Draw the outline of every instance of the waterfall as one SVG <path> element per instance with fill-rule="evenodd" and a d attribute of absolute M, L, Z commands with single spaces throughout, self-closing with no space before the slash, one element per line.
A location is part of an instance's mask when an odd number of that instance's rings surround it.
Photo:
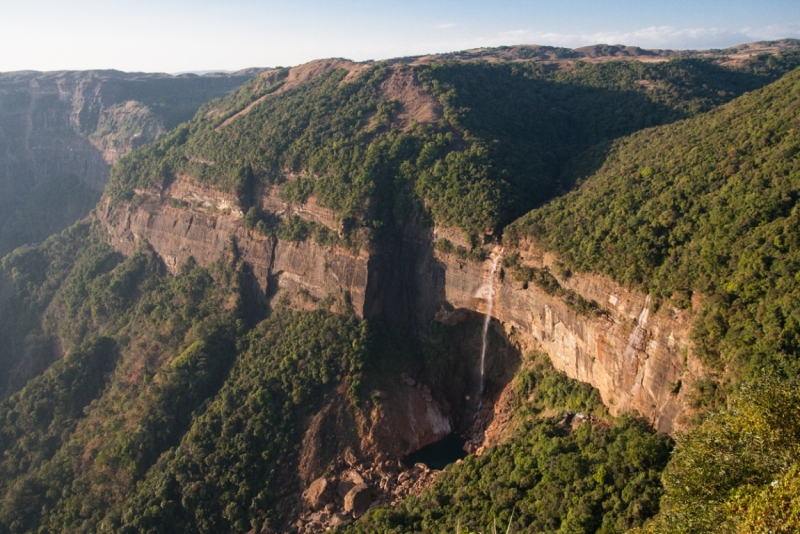
<path fill-rule="evenodd" d="M 484 391 L 485 358 L 487 349 L 487 341 L 488 331 L 493 307 L 494 287 L 494 280 L 496 271 L 503 252 L 502 246 L 492 262 L 489 277 L 487 299 L 487 307 L 482 332 L 482 344 L 480 362 L 480 380 L 478 397 L 480 403 L 482 400 L 481 398 Z"/>

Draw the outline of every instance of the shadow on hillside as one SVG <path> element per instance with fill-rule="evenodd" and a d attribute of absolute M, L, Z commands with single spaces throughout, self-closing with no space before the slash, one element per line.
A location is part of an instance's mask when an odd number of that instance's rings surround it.
<path fill-rule="evenodd" d="M 556 196 L 566 193 L 580 178 L 592 175 L 602 166 L 614 141 L 642 129 L 665 124 L 705 111 L 770 82 L 772 78 L 743 71 L 733 71 L 703 60 L 690 59 L 655 65 L 618 62 L 581 67 L 572 73 L 560 73 L 557 80 L 543 78 L 536 65 L 513 64 L 451 63 L 432 67 L 427 74 L 443 88 L 453 88 L 442 97 L 454 112 L 453 120 L 466 132 L 485 141 L 496 171 L 507 184 L 506 204 L 501 227 Z"/>

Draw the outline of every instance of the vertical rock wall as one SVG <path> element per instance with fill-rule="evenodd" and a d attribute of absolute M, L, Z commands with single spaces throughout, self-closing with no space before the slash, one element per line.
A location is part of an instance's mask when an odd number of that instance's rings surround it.
<path fill-rule="evenodd" d="M 165 193 L 141 192 L 145 201 L 132 211 L 125 205 L 111 207 L 106 199 L 99 216 L 110 232 L 112 244 L 123 253 L 131 254 L 140 239 L 146 239 L 174 272 L 190 255 L 203 265 L 217 259 L 233 237 L 243 258 L 250 265 L 264 296 L 301 294 L 316 299 L 347 291 L 360 318 L 384 313 L 389 320 L 424 329 L 434 318 L 450 322 L 463 320 L 463 311 L 485 313 L 491 262 L 469 263 L 432 250 L 433 231 L 410 222 L 400 243 L 374 253 L 322 246 L 309 239 L 302 242 L 287 242 L 264 236 L 243 226 L 235 198 L 217 192 L 203 190 L 184 180 L 172 185 Z M 525 350 L 542 350 L 549 355 L 555 367 L 574 378 L 595 385 L 613 414 L 635 409 L 662 431 L 671 432 L 680 426 L 679 416 L 685 407 L 686 386 L 695 377 L 686 364 L 692 313 L 665 307 L 651 314 L 648 295 L 628 290 L 599 275 L 577 274 L 559 280 L 561 286 L 599 304 L 601 313 L 578 313 L 559 296 L 551 295 L 533 283 L 521 284 L 501 268 L 495 275 L 495 301 L 492 315 Z M 266 207 L 332 225 L 331 214 L 311 202 L 300 208 L 284 205 L 268 190 L 260 203 Z M 528 244 L 520 251 L 522 263 L 554 272 L 555 258 Z M 165 195 L 183 200 L 183 207 L 173 207 L 158 195 Z"/>
<path fill-rule="evenodd" d="M 685 365 L 688 349 L 692 313 L 664 306 L 655 313 L 650 312 L 651 301 L 647 295 L 628 290 L 599 275 L 577 274 L 558 280 L 562 287 L 600 304 L 599 313 L 578 313 L 557 296 L 551 295 L 533 283 L 521 283 L 513 280 L 511 273 L 500 271 L 495 281 L 495 297 L 492 316 L 511 334 L 523 343 L 523 350 L 542 350 L 548 354 L 555 367 L 575 379 L 589 383 L 599 390 L 605 403 L 615 415 L 633 409 L 651 421 L 658 430 L 672 432 L 681 425 L 678 417 L 685 405 L 686 383 L 693 380 L 694 375 Z M 468 309 L 485 312 L 490 263 L 464 263 L 445 255 L 438 255 L 438 261 L 445 265 L 444 290 L 449 308 L 439 312 L 439 317 L 445 319 L 457 309 Z M 537 268 L 548 268 L 553 274 L 555 258 L 529 245 L 522 252 L 522 263 Z"/>

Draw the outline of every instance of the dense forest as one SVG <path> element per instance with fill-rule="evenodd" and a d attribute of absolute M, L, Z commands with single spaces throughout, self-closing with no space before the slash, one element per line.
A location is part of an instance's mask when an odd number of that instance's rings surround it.
<path fill-rule="evenodd" d="M 62 226 L 97 200 L 75 176 L 39 186 L 27 200 L 31 206 L 6 222 L 9 252 L 0 263 L 0 533 L 138 532 L 303 532 L 303 490 L 317 477 L 335 477 L 359 463 L 388 463 L 375 427 L 414 417 L 413 398 L 430 414 L 441 408 L 451 431 L 468 435 L 485 402 L 508 402 L 503 440 L 444 469 L 429 486 L 393 506 L 377 503 L 358 519 L 349 514 L 335 532 L 545 532 L 550 533 L 791 532 L 800 527 L 800 426 L 791 417 L 799 403 L 800 298 L 798 214 L 800 53 L 790 49 L 729 65 L 708 57 L 686 57 L 660 62 L 571 60 L 563 69 L 534 60 L 499 62 L 447 60 L 418 65 L 372 62 L 354 71 L 332 66 L 297 84 L 290 68 L 259 75 L 225 98 L 213 100 L 158 141 L 133 151 L 116 163 L 97 210 L 121 210 L 128 225 L 142 205 L 235 222 L 215 261 L 170 261 L 145 236 L 135 235 L 135 252 L 120 254 L 100 216 L 92 215 L 45 239 L 25 215 L 57 201 L 64 205 L 51 224 Z M 505 246 L 496 280 L 542 291 L 585 320 L 613 323 L 606 305 L 560 285 L 574 273 L 596 275 L 649 298 L 650 310 L 684 310 L 693 322 L 690 347 L 681 349 L 704 373 L 689 395 L 687 429 L 667 437 L 636 412 L 617 413 L 597 390 L 554 369 L 547 355 L 520 344 L 513 327 L 483 321 L 483 308 L 456 310 L 440 295 L 431 296 L 435 321 L 400 324 L 381 312 L 361 317 L 344 289 L 320 298 L 286 288 L 278 271 L 259 280 L 236 239 L 251 233 L 273 252 L 279 242 L 299 256 L 304 240 L 347 257 L 366 257 L 370 269 L 416 255 L 453 258 L 459 270 L 487 261 L 494 247 Z M 402 74 L 439 105 L 435 121 L 400 121 L 406 102 L 383 97 L 388 83 Z M 240 215 L 165 196 L 165 191 L 178 179 L 233 197 Z M 296 213 L 267 211 L 258 204 L 265 188 L 276 188 L 285 206 L 302 206 L 311 200 L 334 213 L 338 229 Z M 489 349 L 491 387 L 472 398 L 480 343 Z M 528 266 L 524 256 L 532 246 L 556 255 L 560 269 Z M 433 228 L 461 235 L 466 246 L 433 237 Z"/>
<path fill-rule="evenodd" d="M 573 72 L 546 73 L 538 63 L 498 64 L 455 62 L 419 67 L 419 81 L 437 96 L 443 107 L 443 119 L 437 124 L 418 124 L 409 131 L 397 130 L 392 120 L 399 103 L 379 99 L 380 86 L 393 72 L 388 66 L 372 66 L 349 83 L 341 82 L 348 74 L 345 69 L 333 69 L 300 86 L 279 92 L 285 81 L 278 76 L 256 80 L 221 102 L 214 101 L 201 108 L 194 120 L 180 126 L 162 142 L 129 154 L 113 170 L 107 193 L 116 199 L 131 198 L 135 190 L 160 185 L 175 175 L 188 174 L 200 181 L 237 194 L 245 208 L 252 204 L 253 185 L 281 183 L 291 171 L 308 177 L 283 184 L 286 199 L 300 202 L 312 194 L 326 207 L 336 210 L 342 219 L 353 219 L 380 240 L 393 235 L 396 222 L 406 217 L 414 203 L 423 203 L 437 224 L 457 227 L 472 236 L 500 228 L 569 187 L 579 175 L 591 172 L 604 156 L 611 141 L 644 128 L 671 122 L 703 111 L 766 84 L 800 64 L 800 53 L 788 52 L 782 56 L 734 70 L 704 59 L 682 59 L 663 64 L 620 62 L 578 65 Z M 260 104 L 221 127 L 229 119 L 257 100 Z M 654 91 L 645 90 L 642 80 L 657 87 Z"/>
<path fill-rule="evenodd" d="M 603 420 L 609 418 L 596 390 L 585 384 L 577 383 L 554 371 L 544 354 L 533 354 L 525 361 L 514 382 L 517 401 L 514 407 L 515 430 L 512 438 L 483 456 L 470 456 L 461 464 L 449 466 L 433 487 L 392 510 L 379 508 L 341 532 L 453 532 L 458 525 L 469 531 L 489 531 L 494 523 L 517 532 L 623 532 L 640 525 L 657 511 L 662 491 L 659 475 L 667 461 L 672 441 L 664 435 L 656 435 L 646 422 L 631 416 L 623 416 L 609 425 Z M 576 420 L 573 428 L 548 413 L 563 410 L 596 415 L 602 419 Z"/>
<path fill-rule="evenodd" d="M 695 328 L 696 349 L 706 364 L 740 378 L 753 378 L 765 367 L 786 377 L 797 376 L 798 285 L 794 277 L 798 269 L 798 212 L 796 203 L 800 174 L 800 138 L 796 132 L 800 74 L 797 70 L 776 83 L 697 118 L 638 133 L 617 144 L 601 170 L 577 190 L 520 219 L 506 235 L 514 239 L 528 234 L 558 254 L 572 269 L 604 272 L 625 284 L 636 286 L 667 302 L 686 308 L 695 292 L 714 304 L 706 307 Z"/>

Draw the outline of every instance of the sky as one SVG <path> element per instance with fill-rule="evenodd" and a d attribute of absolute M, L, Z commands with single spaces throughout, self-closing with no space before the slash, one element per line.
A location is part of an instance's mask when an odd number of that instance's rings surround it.
<path fill-rule="evenodd" d="M 359 61 L 455 51 L 486 46 L 533 44 L 575 47 L 598 43 L 636 45 L 645 48 L 697 49 L 721 48 L 750 41 L 800 37 L 800 0 L 592 0 L 483 0 L 408 0 L 391 2 L 379 0 L 0 0 L 0 72 L 23 70 L 57 70 L 116 69 L 126 71 L 179 72 L 289 66 L 324 57 L 342 57 Z"/>

